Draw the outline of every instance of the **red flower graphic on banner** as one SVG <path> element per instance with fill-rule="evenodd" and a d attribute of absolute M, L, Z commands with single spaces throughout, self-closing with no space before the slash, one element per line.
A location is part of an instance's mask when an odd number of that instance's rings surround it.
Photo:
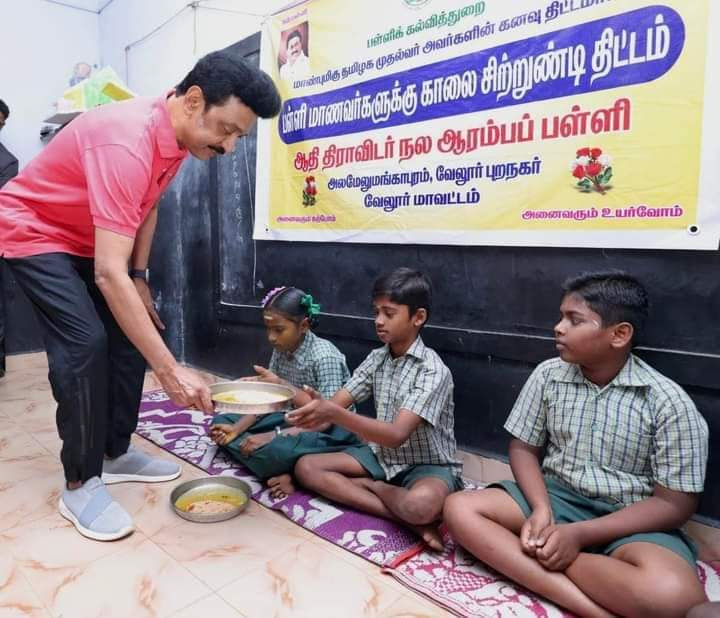
<path fill-rule="evenodd" d="M 310 175 L 306 176 L 302 195 L 303 199 L 303 204 L 305 207 L 314 205 L 316 202 L 317 189 L 314 176 Z"/>
<path fill-rule="evenodd" d="M 587 176 L 594 177 L 598 175 L 602 172 L 602 165 L 596 162 L 594 163 L 590 163 L 587 167 Z"/>
<path fill-rule="evenodd" d="M 604 195 L 609 186 L 609 182 L 612 177 L 613 173 L 611 165 L 611 157 L 603 153 L 602 149 L 595 147 L 592 148 L 586 147 L 576 150 L 576 158 L 571 164 L 570 169 L 573 176 L 578 179 L 577 186 L 583 192 L 589 193 L 594 190 Z"/>

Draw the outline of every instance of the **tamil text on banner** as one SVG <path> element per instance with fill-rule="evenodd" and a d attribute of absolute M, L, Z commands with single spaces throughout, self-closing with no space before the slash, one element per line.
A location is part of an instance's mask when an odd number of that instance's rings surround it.
<path fill-rule="evenodd" d="M 688 248 L 717 248 L 720 234 L 720 194 L 715 177 L 720 166 L 720 124 L 716 118 L 720 74 L 709 59 L 720 57 L 720 6 L 708 0 L 668 0 L 655 4 L 638 0 L 479 1 L 447 0 L 308 0 L 267 18 L 262 35 L 261 66 L 275 78 L 283 99 L 281 115 L 259 127 L 255 239 L 409 243 Z"/>

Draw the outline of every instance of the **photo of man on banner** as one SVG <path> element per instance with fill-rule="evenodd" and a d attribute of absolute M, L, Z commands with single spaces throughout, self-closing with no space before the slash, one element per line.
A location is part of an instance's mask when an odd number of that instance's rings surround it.
<path fill-rule="evenodd" d="M 310 73 L 310 65 L 308 55 L 308 23 L 304 22 L 301 24 L 297 25 L 281 34 L 280 49 L 278 56 L 278 62 L 281 79 L 291 84 L 293 81 L 309 77 Z"/>

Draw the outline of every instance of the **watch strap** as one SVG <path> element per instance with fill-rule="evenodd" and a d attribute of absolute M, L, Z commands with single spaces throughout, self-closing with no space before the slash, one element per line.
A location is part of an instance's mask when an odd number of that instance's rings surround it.
<path fill-rule="evenodd" d="M 132 278 L 136 278 L 141 279 L 147 282 L 149 278 L 149 269 L 129 269 L 129 276 Z"/>

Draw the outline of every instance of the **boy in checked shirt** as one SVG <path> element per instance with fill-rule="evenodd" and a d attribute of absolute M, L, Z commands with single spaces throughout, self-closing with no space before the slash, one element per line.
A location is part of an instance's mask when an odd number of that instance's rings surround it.
<path fill-rule="evenodd" d="M 442 541 L 436 526 L 446 497 L 462 487 L 461 464 L 456 457 L 452 374 L 436 353 L 424 344 L 419 334 L 428 317 L 431 298 L 431 283 L 422 273 L 401 267 L 375 281 L 372 295 L 377 333 L 384 346 L 371 352 L 344 386 L 329 401 L 312 392 L 313 401 L 289 413 L 288 422 L 309 429 L 327 422 L 345 428 L 365 440 L 369 444 L 347 448 L 344 452 L 306 455 L 296 463 L 295 474 L 301 484 L 334 501 L 388 519 L 405 523 L 417 532 L 432 549 L 442 550 Z M 364 401 L 373 396 L 378 418 L 369 418 L 346 410 L 352 404 Z"/>
<path fill-rule="evenodd" d="M 516 481 L 504 481 L 484 490 L 462 492 L 446 500 L 444 519 L 453 538 L 482 561 L 527 588 L 546 597 L 580 616 L 684 616 L 691 607 L 706 600 L 696 569 L 694 544 L 679 529 L 696 510 L 704 482 L 708 449 L 708 425 L 683 389 L 631 353 L 632 344 L 648 313 L 647 292 L 636 279 L 622 272 L 584 274 L 566 282 L 554 339 L 560 356 L 541 363 L 526 382 L 504 426 L 511 433 L 510 462 Z"/>

